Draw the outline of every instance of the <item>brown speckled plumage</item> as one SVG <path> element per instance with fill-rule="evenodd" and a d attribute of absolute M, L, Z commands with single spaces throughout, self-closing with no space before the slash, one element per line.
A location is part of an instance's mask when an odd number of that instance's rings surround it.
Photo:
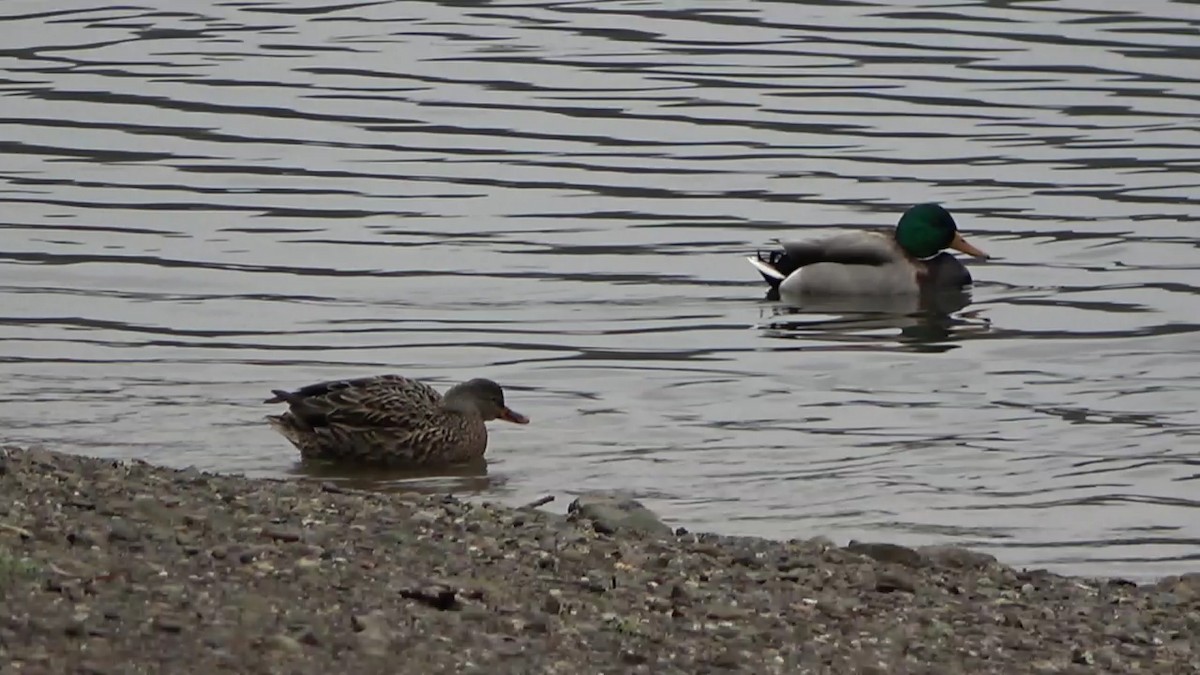
<path fill-rule="evenodd" d="M 461 463 L 479 459 L 484 455 L 487 445 L 486 420 L 499 419 L 524 424 L 529 420 L 505 406 L 502 388 L 490 380 L 476 379 L 457 385 L 442 395 L 426 384 L 398 375 L 383 375 L 356 379 L 321 382 L 292 391 L 276 390 L 267 403 L 287 403 L 290 409 L 283 414 L 267 416 L 268 422 L 297 448 L 305 459 L 328 460 L 347 463 L 398 466 L 420 466 Z"/>

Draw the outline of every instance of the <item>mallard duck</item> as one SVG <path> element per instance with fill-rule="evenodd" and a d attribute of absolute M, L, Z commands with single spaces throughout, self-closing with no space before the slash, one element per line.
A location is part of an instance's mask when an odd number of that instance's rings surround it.
<path fill-rule="evenodd" d="M 913 206 L 903 214 L 893 232 L 865 231 L 849 232 L 819 239 L 795 242 L 780 242 L 782 248 L 748 258 L 770 286 L 767 298 L 776 300 L 783 295 L 882 295 L 917 294 L 926 289 L 959 288 L 971 284 L 971 275 L 959 259 L 944 250 L 950 248 L 983 260 L 989 257 L 962 237 L 951 214 L 939 204 L 928 203 Z"/>
<path fill-rule="evenodd" d="M 316 383 L 293 391 L 271 390 L 274 395 L 264 403 L 287 403 L 290 409 L 283 414 L 267 416 L 267 421 L 299 450 L 303 458 L 391 466 L 420 466 L 463 463 L 482 458 L 488 445 L 485 422 L 498 419 L 525 425 L 530 420 L 506 406 L 502 387 L 489 379 L 473 379 L 450 388 L 444 396 L 424 383 L 398 375 L 381 375 L 372 377 Z"/>

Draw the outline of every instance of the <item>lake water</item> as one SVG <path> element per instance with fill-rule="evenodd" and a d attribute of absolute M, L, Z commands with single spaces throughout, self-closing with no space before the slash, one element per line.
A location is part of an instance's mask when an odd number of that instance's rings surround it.
<path fill-rule="evenodd" d="M 594 489 L 629 489 L 676 525 L 728 533 L 971 545 L 1013 564 L 1143 579 L 1200 568 L 1199 323 L 1200 82 L 1194 77 L 1200 5 L 1179 1 L 708 1 L 324 2 L 264 0 L 191 4 L 153 0 L 133 5 L 9 0 L 0 5 L 0 184 L 4 208 L 0 223 L 0 436 L 8 442 L 260 476 L 306 477 L 293 449 L 262 422 L 269 388 L 393 371 L 444 386 L 475 375 L 497 379 L 531 426 L 494 424 L 487 475 L 353 476 L 380 489 L 450 490 L 513 504 Z M 968 305 L 946 315 L 900 306 L 787 307 L 763 300 L 764 285 L 743 257 L 772 239 L 827 235 L 835 227 L 890 226 L 910 203 L 942 201 L 971 241 L 999 259 L 970 266 L 977 281 Z"/>

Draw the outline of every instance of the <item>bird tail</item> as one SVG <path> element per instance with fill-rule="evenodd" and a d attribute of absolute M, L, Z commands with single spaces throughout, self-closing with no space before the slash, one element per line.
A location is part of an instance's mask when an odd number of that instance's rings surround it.
<path fill-rule="evenodd" d="M 800 267 L 788 258 L 786 251 L 779 249 L 766 252 L 758 251 L 755 256 L 746 258 L 753 265 L 769 286 L 767 300 L 779 300 L 780 285 L 793 272 Z"/>
<path fill-rule="evenodd" d="M 289 413 L 285 413 L 280 415 L 268 415 L 264 418 L 272 428 L 284 437 L 295 446 L 303 450 L 305 444 L 304 442 L 305 432 L 310 430 L 303 427 L 301 422 L 294 416 Z"/>
<path fill-rule="evenodd" d="M 291 402 L 298 397 L 293 393 L 278 389 L 273 389 L 272 392 L 275 395 L 265 400 L 264 403 L 272 403 Z"/>

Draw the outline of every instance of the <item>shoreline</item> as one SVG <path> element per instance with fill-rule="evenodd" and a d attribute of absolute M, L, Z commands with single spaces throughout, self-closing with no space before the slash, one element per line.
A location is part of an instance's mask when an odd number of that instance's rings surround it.
<path fill-rule="evenodd" d="M 366 492 L 314 481 L 249 478 L 5 446 L 0 452 L 0 660 L 16 673 L 237 672 L 348 672 L 677 673 L 1132 672 L 1200 672 L 1200 573 L 1145 584 L 1013 569 L 989 555 L 949 546 L 907 547 L 879 542 L 835 546 L 825 538 L 786 541 L 673 531 L 637 505 L 582 497 L 571 516 L 434 495 Z"/>

